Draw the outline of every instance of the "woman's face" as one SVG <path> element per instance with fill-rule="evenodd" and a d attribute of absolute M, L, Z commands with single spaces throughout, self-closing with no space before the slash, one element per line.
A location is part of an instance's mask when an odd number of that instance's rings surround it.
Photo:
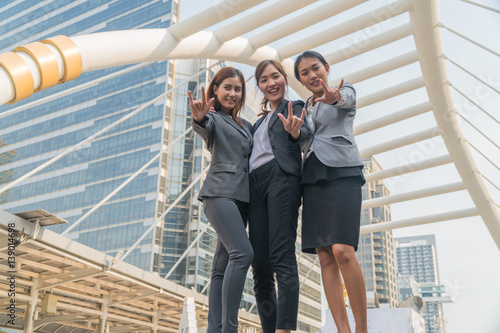
<path fill-rule="evenodd" d="M 261 75 L 258 80 L 258 84 L 259 88 L 266 98 L 270 101 L 272 109 L 276 109 L 281 102 L 284 98 L 286 90 L 286 85 L 287 85 L 285 77 L 281 74 L 275 66 L 269 63 L 264 69 Z"/>
<path fill-rule="evenodd" d="M 238 77 L 232 77 L 224 79 L 219 86 L 214 86 L 214 92 L 221 106 L 222 112 L 230 113 L 235 106 L 239 103 L 242 97 L 242 83 Z"/>
<path fill-rule="evenodd" d="M 323 95 L 323 89 L 321 85 L 319 80 L 322 79 L 326 85 L 328 81 L 327 77 L 329 73 L 329 65 L 323 65 L 319 59 L 315 58 L 308 57 L 306 58 L 302 58 L 299 64 L 298 69 L 300 81 L 308 90 L 312 92 L 314 96 L 318 97 Z"/>

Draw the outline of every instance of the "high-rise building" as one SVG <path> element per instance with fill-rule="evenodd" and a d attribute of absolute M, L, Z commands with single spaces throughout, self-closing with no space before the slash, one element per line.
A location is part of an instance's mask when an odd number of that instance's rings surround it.
<path fill-rule="evenodd" d="M 364 277 L 367 292 L 374 292 L 378 300 L 378 304 L 387 304 L 384 306 L 395 307 L 399 304 L 398 299 L 397 282 L 395 262 L 395 256 L 393 244 L 392 230 L 378 232 L 361 235 L 356 255 L 360 264 Z M 386 222 L 391 220 L 391 209 L 389 204 L 381 206 L 363 209 L 361 213 L 361 225 L 367 225 Z M 381 179 L 373 182 L 368 182 L 362 187 L 363 200 L 368 200 L 389 195 L 389 192 Z M 373 157 L 368 157 L 363 160 L 365 174 L 381 171 L 381 167 Z"/>
<path fill-rule="evenodd" d="M 172 87 L 173 68 L 171 62 L 164 61 L 140 66 L 125 66 L 84 73 L 78 79 L 50 88 L 11 106 L 0 106 L 0 112 L 14 109 L 19 110 L 8 116 L 0 118 L 1 140 L 0 154 L 16 151 L 10 163 L 0 165 L 0 172 L 10 174 L 14 180 L 95 133 Z M 10 212 L 19 212 L 42 208 L 68 221 L 70 226 L 159 152 L 161 146 L 168 143 L 170 132 L 170 95 L 159 101 L 11 189 L 3 199 L 0 208 Z M 178 1 L 118 1 L 114 0 L 80 1 L 63 0 L 59 1 L 15 1 L 0 7 L 0 29 L 5 32 L 0 37 L 0 53 L 10 51 L 16 47 L 58 35 L 69 36 L 107 31 L 146 28 L 166 28 L 178 20 Z M 108 202 L 80 223 L 67 237 L 112 255 L 119 250 L 126 251 L 163 211 L 164 195 L 158 189 L 166 170 L 164 158 L 156 161 Z M 161 228 L 156 228 L 125 260 L 147 271 L 158 271 L 162 235 Z M 97 82 L 108 75 L 131 68 L 128 72 L 110 79 Z M 70 89 L 95 80 L 95 84 L 71 92 Z M 61 232 L 68 226 L 54 226 L 53 230 Z"/>
<path fill-rule="evenodd" d="M 435 235 L 425 235 L 423 236 L 401 237 L 396 239 L 397 249 L 397 263 L 398 273 L 404 276 L 413 276 L 417 282 L 421 284 L 428 283 L 435 284 L 439 283 L 439 276 L 436 250 Z"/>
<path fill-rule="evenodd" d="M 15 109 L 11 115 L 0 118 L 0 185 L 13 181 L 62 152 L 116 121 L 161 94 L 165 96 L 127 120 L 1 195 L 0 208 L 13 213 L 42 208 L 68 221 L 68 225 L 49 227 L 59 233 L 78 221 L 105 197 L 189 128 L 191 119 L 187 95 L 188 89 L 196 97 L 224 62 L 197 76 L 215 62 L 206 60 L 173 60 L 139 65 L 125 66 L 84 73 L 76 80 L 39 92 L 34 96 L 10 106 L 0 106 L 0 112 Z M 78 224 L 67 236 L 79 242 L 112 255 L 121 250 L 126 252 L 159 218 L 160 222 L 124 260 L 145 270 L 169 275 L 169 279 L 200 292 L 207 293 L 216 238 L 214 231 L 209 225 L 199 242 L 193 242 L 209 223 L 197 198 L 203 179 L 190 187 L 210 162 L 210 156 L 201 139 L 191 131 L 106 203 Z M 71 36 L 106 31 L 151 28 L 166 28 L 178 20 L 180 0 L 153 0 L 47 1 L 17 1 L 0 7 L 0 29 L 7 32 L 0 37 L 0 49 L 2 53 L 21 45 L 59 35 Z M 299 331 L 318 332 L 321 324 L 321 305 L 319 269 L 314 256 L 302 255 L 299 262 L 301 289 L 299 311 Z M 260 98 L 248 83 L 247 104 L 242 116 L 254 121 Z M 241 306 L 256 313 L 253 283 L 249 271 Z M 120 71 L 121 75 L 104 79 Z M 95 82 L 86 88 L 80 85 Z M 170 208 L 169 213 L 162 218 L 163 213 Z"/>
<path fill-rule="evenodd" d="M 401 280 L 414 281 L 419 284 L 419 294 L 425 302 L 426 307 L 423 313 L 427 333 L 444 333 L 446 329 L 445 321 L 442 304 L 446 302 L 452 302 L 451 297 L 444 295 L 446 291 L 444 286 L 440 285 L 439 276 L 435 237 L 434 235 L 423 235 L 421 236 L 416 236 L 396 238 L 395 240 L 397 255 L 397 262 L 398 272 Z M 401 299 L 409 295 L 410 291 L 414 292 L 415 287 L 409 289 L 408 286 L 402 286 L 407 288 L 400 289 Z"/>

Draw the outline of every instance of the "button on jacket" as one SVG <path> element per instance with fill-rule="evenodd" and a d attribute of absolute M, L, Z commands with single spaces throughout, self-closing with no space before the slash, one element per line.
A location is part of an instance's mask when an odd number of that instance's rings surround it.
<path fill-rule="evenodd" d="M 248 203 L 250 198 L 249 191 L 248 161 L 252 148 L 252 142 L 251 125 L 248 121 L 241 119 L 243 125 L 241 128 L 225 111 L 218 111 L 215 113 L 208 113 L 200 124 L 193 120 L 191 124 L 195 132 L 199 134 L 203 139 L 212 155 L 210 167 L 204 183 L 200 192 L 198 199 L 201 200 L 205 197 L 225 197 Z"/>

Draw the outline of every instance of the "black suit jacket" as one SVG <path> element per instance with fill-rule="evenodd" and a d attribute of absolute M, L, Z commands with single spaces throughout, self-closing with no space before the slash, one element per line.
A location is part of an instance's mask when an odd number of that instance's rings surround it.
<path fill-rule="evenodd" d="M 289 133 L 285 130 L 282 121 L 278 118 L 278 113 L 282 113 L 286 119 L 288 116 L 288 100 L 284 99 L 280 104 L 272 116 L 268 123 L 268 134 L 272 150 L 278 164 L 285 174 L 301 177 L 301 154 L 300 145 L 292 140 L 289 139 Z M 298 117 L 300 117 L 304 106 L 304 102 L 300 100 L 293 102 L 293 114 Z M 265 115 L 255 122 L 252 128 L 252 135 L 262 123 L 265 118 Z M 304 121 L 304 124 L 301 129 L 301 136 L 305 135 L 309 135 L 309 130 Z"/>

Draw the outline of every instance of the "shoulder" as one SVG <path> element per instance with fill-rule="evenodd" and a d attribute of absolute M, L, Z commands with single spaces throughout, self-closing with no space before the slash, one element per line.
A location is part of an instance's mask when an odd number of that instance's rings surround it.
<path fill-rule="evenodd" d="M 349 82 L 345 81 L 344 82 L 342 86 L 342 88 L 346 88 L 350 89 L 355 90 L 354 86 Z"/>
<path fill-rule="evenodd" d="M 304 107 L 305 104 L 303 100 L 294 100 L 296 101 L 292 101 L 292 107 L 296 107 L 296 106 L 300 107 Z"/>
<path fill-rule="evenodd" d="M 244 128 L 245 127 L 251 128 L 252 126 L 252 124 L 247 120 L 240 117 L 240 119 Z"/>

